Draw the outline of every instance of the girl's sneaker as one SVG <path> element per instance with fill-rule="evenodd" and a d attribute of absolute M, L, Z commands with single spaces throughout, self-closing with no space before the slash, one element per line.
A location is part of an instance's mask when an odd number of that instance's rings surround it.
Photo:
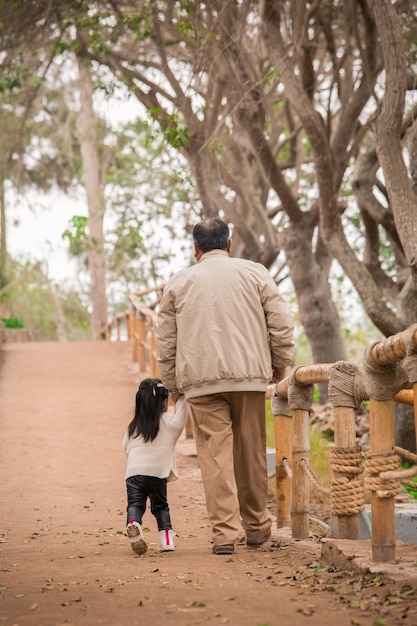
<path fill-rule="evenodd" d="M 139 555 L 144 554 L 147 550 L 147 545 L 143 537 L 141 525 L 137 522 L 133 521 L 130 521 L 127 526 L 127 534 L 129 538 L 131 547 L 134 552 Z"/>
<path fill-rule="evenodd" d="M 159 551 L 173 551 L 175 548 L 173 539 L 174 535 L 174 531 L 171 529 L 167 529 L 158 531 L 159 537 Z"/>

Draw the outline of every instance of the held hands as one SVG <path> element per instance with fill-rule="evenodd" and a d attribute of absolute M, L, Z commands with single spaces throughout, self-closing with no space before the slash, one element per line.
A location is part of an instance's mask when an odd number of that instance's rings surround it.
<path fill-rule="evenodd" d="M 273 365 L 272 369 L 273 373 L 272 380 L 274 383 L 278 383 L 284 378 L 285 372 L 285 368 L 281 368 L 275 367 Z"/>
<path fill-rule="evenodd" d="M 171 399 L 175 405 L 178 399 L 182 394 L 180 392 L 176 391 L 177 392 L 171 392 Z"/>

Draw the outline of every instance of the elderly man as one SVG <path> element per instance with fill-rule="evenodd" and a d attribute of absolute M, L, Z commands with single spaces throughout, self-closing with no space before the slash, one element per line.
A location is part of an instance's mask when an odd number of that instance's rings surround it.
<path fill-rule="evenodd" d="M 216 217 L 197 223 L 193 230 L 194 248 L 197 264 L 177 272 L 167 283 L 159 309 L 156 335 L 161 378 L 171 393 L 182 392 L 188 401 L 193 420 L 197 452 L 205 494 L 208 516 L 211 523 L 214 554 L 232 554 L 243 527 L 247 546 L 253 548 L 263 545 L 271 536 L 271 520 L 267 512 L 267 488 L 265 394 L 269 380 L 279 381 L 284 375 L 285 367 L 292 362 L 294 347 L 293 331 L 294 319 L 270 274 L 263 265 L 247 260 L 230 257 L 231 243 L 228 225 Z"/>

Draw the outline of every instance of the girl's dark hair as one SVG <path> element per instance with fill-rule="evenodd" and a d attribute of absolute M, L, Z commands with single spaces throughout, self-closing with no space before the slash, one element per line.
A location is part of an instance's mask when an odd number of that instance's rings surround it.
<path fill-rule="evenodd" d="M 160 419 L 164 409 L 164 402 L 168 397 L 168 391 L 164 386 L 161 380 L 156 378 L 145 378 L 140 384 L 136 396 L 135 411 L 134 416 L 128 427 L 128 437 L 134 437 L 142 436 L 145 442 L 152 442 L 156 437 L 159 431 Z"/>
<path fill-rule="evenodd" d="M 200 250 L 204 253 L 214 249 L 226 250 L 229 240 L 229 228 L 227 224 L 218 218 L 208 218 L 196 224 L 193 229 L 193 238 Z"/>

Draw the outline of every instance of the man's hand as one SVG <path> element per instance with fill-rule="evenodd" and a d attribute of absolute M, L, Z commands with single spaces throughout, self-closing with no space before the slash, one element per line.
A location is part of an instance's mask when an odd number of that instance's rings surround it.
<path fill-rule="evenodd" d="M 171 398 L 173 403 L 176 404 L 176 403 L 178 399 L 182 394 L 178 391 L 176 392 L 171 393 Z"/>
<path fill-rule="evenodd" d="M 272 380 L 273 382 L 278 383 L 284 378 L 285 372 L 285 368 L 278 368 L 273 366 L 272 369 L 273 373 Z"/>

